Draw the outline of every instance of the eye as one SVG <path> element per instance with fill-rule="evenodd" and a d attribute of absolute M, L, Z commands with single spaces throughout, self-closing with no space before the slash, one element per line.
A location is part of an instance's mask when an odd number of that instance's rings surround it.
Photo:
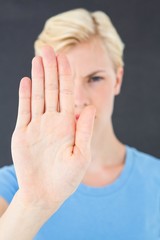
<path fill-rule="evenodd" d="M 103 78 L 103 77 L 98 76 L 94 76 L 90 78 L 89 82 L 97 82 L 104 79 Z"/>

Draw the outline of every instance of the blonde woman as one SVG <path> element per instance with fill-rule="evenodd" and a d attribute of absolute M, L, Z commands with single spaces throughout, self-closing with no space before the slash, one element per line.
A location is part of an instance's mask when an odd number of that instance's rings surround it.
<path fill-rule="evenodd" d="M 35 42 L 35 56 L 32 62 L 32 80 L 26 76 L 20 81 L 18 115 L 11 146 L 14 165 L 1 168 L 0 173 L 0 240 L 27 240 L 31 239 L 44 240 L 56 239 L 61 240 L 81 240 L 98 239 L 129 240 L 158 239 L 160 232 L 160 163 L 158 159 L 123 143 L 115 135 L 112 123 L 112 117 L 115 96 L 119 94 L 121 90 L 123 75 L 123 55 L 124 45 L 109 17 L 101 11 L 89 12 L 84 9 L 76 9 L 58 15 L 48 19 L 42 32 Z"/>

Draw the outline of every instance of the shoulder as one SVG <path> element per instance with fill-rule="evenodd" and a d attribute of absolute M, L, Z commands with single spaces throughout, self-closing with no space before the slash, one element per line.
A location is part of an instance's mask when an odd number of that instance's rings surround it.
<path fill-rule="evenodd" d="M 5 166 L 0 168 L 0 179 L 5 181 L 5 178 L 8 177 L 9 177 L 8 181 L 9 180 L 11 179 L 9 178 L 16 179 L 16 175 L 15 170 L 13 165 L 8 165 L 10 166 Z"/>
<path fill-rule="evenodd" d="M 17 191 L 18 189 L 18 184 L 16 175 L 15 170 L 13 165 L 9 165 L 11 166 L 5 166 L 1 168 L 0 169 L 0 196 L 5 199 L 8 203 L 10 203 L 13 197 Z"/>
<path fill-rule="evenodd" d="M 136 171 L 140 173 L 141 175 L 142 176 L 150 178 L 158 178 L 160 183 L 160 159 L 157 157 L 150 154 L 144 152 L 136 148 L 129 146 L 127 146 L 128 154 L 131 161 L 133 161 L 133 165 L 135 166 Z"/>
<path fill-rule="evenodd" d="M 11 172 L 15 173 L 15 169 L 13 164 L 9 165 L 6 165 L 2 167 L 0 167 L 0 172 L 7 170 L 10 172 Z"/>

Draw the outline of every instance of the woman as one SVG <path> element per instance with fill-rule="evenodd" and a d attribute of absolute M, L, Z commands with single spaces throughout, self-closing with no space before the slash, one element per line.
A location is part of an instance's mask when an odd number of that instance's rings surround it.
<path fill-rule="evenodd" d="M 0 170 L 0 209 L 1 213 L 0 224 L 0 239 L 46 239 L 111 239 L 137 239 L 158 239 L 160 231 L 160 215 L 159 211 L 160 195 L 159 187 L 160 181 L 159 173 L 160 163 L 157 158 L 141 152 L 121 142 L 114 133 L 112 122 L 112 116 L 115 96 L 120 93 L 123 75 L 123 53 L 124 45 L 107 15 L 100 11 L 91 13 L 84 9 L 76 9 L 58 15 L 49 19 L 35 43 L 35 56 L 32 62 L 32 81 L 27 76 L 21 80 L 19 91 L 19 104 L 17 122 L 12 138 L 12 154 L 14 166 L 5 167 Z"/>

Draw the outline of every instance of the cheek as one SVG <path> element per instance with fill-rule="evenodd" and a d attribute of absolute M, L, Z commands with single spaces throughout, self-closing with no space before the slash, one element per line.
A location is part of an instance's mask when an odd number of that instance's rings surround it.
<path fill-rule="evenodd" d="M 100 94 L 97 94 L 94 99 L 95 106 L 97 110 L 97 116 L 111 116 L 113 110 L 114 100 L 114 94 L 112 89 L 110 88 L 104 88 L 106 89 L 101 89 Z"/>
<path fill-rule="evenodd" d="M 97 96 L 98 101 L 97 102 L 99 106 L 105 106 L 107 107 L 108 105 L 108 108 L 113 101 L 114 95 L 112 88 L 108 88 L 110 87 L 101 89 L 101 91 L 99 91 L 99 97 Z"/>

